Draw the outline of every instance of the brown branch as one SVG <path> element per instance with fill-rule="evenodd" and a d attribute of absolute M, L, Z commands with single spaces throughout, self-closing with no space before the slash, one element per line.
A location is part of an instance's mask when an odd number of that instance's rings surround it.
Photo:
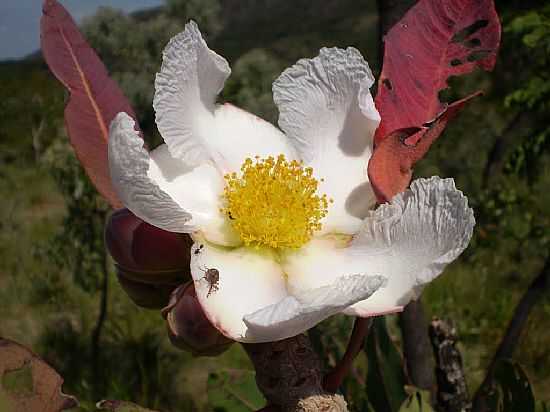
<path fill-rule="evenodd" d="M 367 336 L 372 322 L 372 318 L 356 318 L 351 336 L 344 354 L 342 358 L 339 362 L 325 377 L 323 381 L 323 386 L 325 390 L 332 393 L 336 392 L 351 369 L 355 359 L 360 352 L 364 344 L 366 336 Z"/>
<path fill-rule="evenodd" d="M 403 349 L 408 375 L 411 380 L 412 384 L 422 389 L 431 391 L 433 393 L 435 389 L 434 362 L 433 355 L 428 334 L 428 324 L 421 300 L 419 299 L 409 303 L 400 315 L 399 319 L 403 340 Z"/>
<path fill-rule="evenodd" d="M 329 393 L 322 388 L 322 373 L 320 359 L 313 349 L 309 338 L 305 335 L 299 335 L 295 337 L 276 342 L 243 345 L 254 365 L 256 372 L 256 383 L 268 402 L 271 408 L 277 407 L 281 412 L 302 412 L 325 411 L 344 412 L 348 411 L 346 403 L 342 396 Z"/>
<path fill-rule="evenodd" d="M 446 412 L 459 412 L 472 410 L 462 362 L 462 357 L 460 352 L 456 346 L 458 340 L 456 329 L 448 322 L 435 318 L 431 322 L 429 330 L 429 334 L 436 362 L 437 396 L 436 394 L 437 403 L 440 409 Z"/>
<path fill-rule="evenodd" d="M 255 412 L 280 412 L 280 409 L 278 407 L 272 406 L 267 406 Z"/>
<path fill-rule="evenodd" d="M 543 268 L 536 278 L 532 282 L 516 307 L 513 316 L 494 356 L 488 368 L 486 376 L 476 393 L 473 400 L 473 412 L 483 412 L 487 409 L 485 403 L 493 385 L 493 376 L 497 363 L 504 359 L 511 358 L 518 344 L 521 334 L 524 329 L 531 311 L 541 298 L 550 288 L 550 255 L 546 260 Z"/>

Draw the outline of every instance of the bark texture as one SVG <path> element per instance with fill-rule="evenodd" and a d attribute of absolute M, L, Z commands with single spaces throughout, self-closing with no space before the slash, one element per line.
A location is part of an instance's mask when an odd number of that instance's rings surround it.
<path fill-rule="evenodd" d="M 348 412 L 347 406 L 344 398 L 340 395 L 329 393 L 323 389 L 322 384 L 323 377 L 320 359 L 313 349 L 309 338 L 305 335 L 299 335 L 295 337 L 276 342 L 243 345 L 254 365 L 256 372 L 256 382 L 259 388 L 266 398 L 270 405 L 276 406 L 281 412 L 307 412 L 311 411 L 334 412 Z"/>
<path fill-rule="evenodd" d="M 434 318 L 431 323 L 429 330 L 429 334 L 434 353 L 436 360 L 437 396 L 437 404 L 439 409 L 448 412 L 471 411 L 471 404 L 462 363 L 462 356 L 456 345 L 458 341 L 456 330 L 452 324 L 440 319 Z"/>

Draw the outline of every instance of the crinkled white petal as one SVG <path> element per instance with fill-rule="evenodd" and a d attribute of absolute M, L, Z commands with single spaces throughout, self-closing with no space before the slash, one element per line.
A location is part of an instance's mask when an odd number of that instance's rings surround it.
<path fill-rule="evenodd" d="M 216 97 L 222 88 L 231 71 L 226 60 L 208 48 L 195 22 L 191 21 L 185 26 L 185 30 L 170 40 L 163 53 L 163 61 L 161 70 L 157 75 L 155 85 L 155 94 L 153 104 L 156 114 L 157 126 L 173 157 L 181 159 L 189 167 L 196 167 L 212 157 L 207 143 L 207 138 L 216 138 L 217 131 L 213 124 Z"/>
<path fill-rule="evenodd" d="M 432 280 L 467 247 L 475 223 L 472 210 L 468 207 L 467 200 L 455 187 L 452 179 L 442 179 L 435 177 L 430 179 L 418 179 L 411 185 L 411 189 L 393 198 L 391 203 L 380 206 L 367 217 L 359 234 L 348 244 L 336 241 L 330 238 L 315 239 L 297 251 L 286 253 L 282 259 L 282 266 L 286 274 L 289 293 L 296 294 L 312 288 L 331 284 L 343 273 L 361 273 L 386 277 L 389 282 L 367 299 L 345 309 L 344 313 L 361 316 L 370 316 L 398 311 L 421 292 L 421 287 Z"/>
<path fill-rule="evenodd" d="M 380 119 L 369 90 L 374 81 L 370 68 L 357 49 L 322 48 L 317 58 L 299 60 L 296 65 L 284 71 L 273 85 L 274 100 L 280 110 L 279 125 L 292 141 L 302 159 L 314 169 L 316 175 L 324 179 L 319 188 L 319 193 L 324 193 L 334 201 L 323 224 L 323 233 L 335 232 L 353 234 L 358 230 L 369 209 L 375 204 L 375 197 L 367 176 L 367 165 L 373 149 L 373 136 Z"/>
<path fill-rule="evenodd" d="M 189 224 L 201 231 L 204 236 L 208 241 L 227 246 L 236 246 L 241 244 L 240 237 L 234 230 L 230 222 L 220 211 L 220 206 L 223 196 L 224 182 L 223 178 L 217 169 L 208 162 L 193 169 L 189 170 L 181 160 L 172 157 L 166 145 L 162 145 L 150 152 L 150 159 L 148 176 L 182 208 L 191 214 L 192 218 Z"/>
<path fill-rule="evenodd" d="M 214 162 L 218 169 L 225 173 L 238 171 L 246 157 L 277 155 L 281 153 L 293 158 L 293 149 L 285 135 L 269 123 L 247 112 L 230 105 L 216 105 L 216 99 L 230 73 L 229 65 L 225 59 L 209 49 L 194 21 L 186 25 L 184 31 L 173 38 L 164 50 L 162 67 L 156 78 L 154 102 L 157 126 L 172 156 L 182 160 L 186 168 L 192 168 L 207 162 Z"/>
<path fill-rule="evenodd" d="M 283 273 L 273 254 L 263 249 L 257 250 L 245 247 L 235 249 L 221 248 L 205 242 L 196 242 L 191 249 L 191 270 L 198 299 L 206 315 L 213 325 L 226 336 L 232 339 L 243 342 L 255 342 L 255 338 L 247 333 L 248 328 L 243 319 L 246 315 L 257 311 L 280 301 L 288 296 Z M 219 274 L 219 280 L 216 286 L 212 288 L 205 277 L 207 269 L 216 269 Z"/>
<path fill-rule="evenodd" d="M 344 276 L 339 278 L 332 284 L 314 289 L 300 292 L 293 296 L 289 296 L 275 304 L 248 315 L 243 318 L 248 327 L 247 335 L 256 341 L 274 341 L 298 335 L 306 331 L 318 323 L 339 312 L 357 302 L 368 298 L 385 283 L 385 278 L 377 276 L 358 275 Z"/>
<path fill-rule="evenodd" d="M 455 186 L 453 179 L 443 179 L 433 177 L 429 179 L 416 179 L 408 190 L 395 196 L 389 204 L 382 205 L 366 219 L 360 232 L 354 239 L 350 248 L 351 253 L 363 259 L 375 270 L 389 277 L 388 287 L 376 294 L 370 299 L 356 304 L 345 312 L 367 317 L 370 313 L 386 312 L 397 306 L 404 306 L 412 299 L 417 298 L 423 287 L 441 274 L 445 267 L 459 256 L 467 247 L 471 238 L 475 221 L 472 209 L 468 207 L 467 199 Z"/>
<path fill-rule="evenodd" d="M 168 231 L 190 233 L 197 229 L 190 223 L 192 215 L 181 207 L 153 181 L 148 176 L 148 172 L 150 159 L 149 154 L 144 147 L 143 139 L 135 129 L 135 122 L 127 113 L 119 113 L 111 123 L 109 137 L 109 161 L 110 173 L 114 188 L 124 205 L 138 217 L 155 226 Z"/>

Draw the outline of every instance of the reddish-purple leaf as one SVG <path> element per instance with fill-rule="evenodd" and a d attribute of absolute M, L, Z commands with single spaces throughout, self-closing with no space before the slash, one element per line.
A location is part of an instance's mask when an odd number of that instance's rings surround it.
<path fill-rule="evenodd" d="M 74 21 L 67 11 L 55 0 L 44 0 L 41 24 L 41 46 L 44 57 L 51 71 L 68 90 L 71 96 L 65 111 L 65 121 L 70 140 L 81 163 L 97 189 L 115 209 L 122 205 L 112 186 L 109 173 L 107 144 L 108 140 L 108 131 L 110 123 L 117 113 L 125 112 L 135 118 L 135 114 L 127 99 L 114 81 L 110 78 L 104 65 L 79 31 Z"/>
<path fill-rule="evenodd" d="M 495 10 L 493 0 L 420 0 L 385 36 L 384 62 L 375 102 L 382 119 L 375 137 L 375 143 L 378 144 L 395 130 L 412 127 L 420 127 L 440 115 L 445 108 L 438 96 L 439 92 L 447 87 L 447 81 L 450 76 L 456 76 L 471 72 L 476 66 L 488 71 L 494 67 L 500 41 L 501 30 L 498 16 Z"/>
<path fill-rule="evenodd" d="M 369 162 L 368 169 L 369 178 L 379 203 L 388 202 L 394 196 L 407 188 L 411 179 L 413 165 L 424 156 L 433 142 L 439 137 L 449 121 L 455 117 L 469 100 L 479 95 L 479 93 L 475 93 L 448 106 L 443 113 L 429 124 L 421 128 L 417 127 L 412 127 L 400 129 L 393 132 L 378 144 Z"/>

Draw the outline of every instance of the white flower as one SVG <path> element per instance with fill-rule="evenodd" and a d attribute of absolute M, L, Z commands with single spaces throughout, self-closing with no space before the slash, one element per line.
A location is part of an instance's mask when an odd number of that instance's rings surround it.
<path fill-rule="evenodd" d="M 274 341 L 299 334 L 339 311 L 351 315 L 368 316 L 399 311 L 465 249 L 471 237 L 474 224 L 473 213 L 451 179 L 417 179 L 410 189 L 373 211 L 376 200 L 367 177 L 367 165 L 373 149 L 373 136 L 380 119 L 369 90 L 374 81 L 370 68 L 356 49 L 323 48 L 317 58 L 301 60 L 282 74 L 273 85 L 274 98 L 280 112 L 279 128 L 231 105 L 216 105 L 216 99 L 231 71 L 226 60 L 209 49 L 193 21 L 165 47 L 162 69 L 156 78 L 154 103 L 157 124 L 165 144 L 148 154 L 132 119 L 124 112 L 117 115 L 110 128 L 109 157 L 112 180 L 122 201 L 133 213 L 153 225 L 169 231 L 190 233 L 195 242 L 191 252 L 191 270 L 199 300 L 210 321 L 227 337 L 244 342 Z M 219 279 L 207 275 L 209 269 L 216 269 Z"/>

